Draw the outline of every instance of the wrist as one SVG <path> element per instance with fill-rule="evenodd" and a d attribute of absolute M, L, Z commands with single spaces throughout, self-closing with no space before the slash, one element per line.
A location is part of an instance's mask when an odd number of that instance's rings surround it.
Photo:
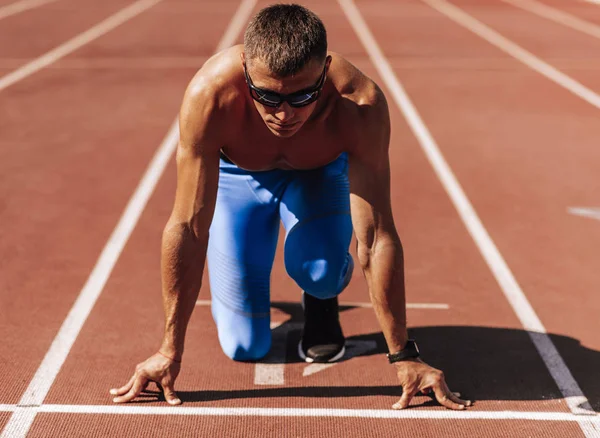
<path fill-rule="evenodd" d="M 158 353 L 159 355 L 172 361 L 173 362 L 180 364 L 181 362 L 181 357 L 177 358 L 176 356 L 173 356 L 163 353 L 159 348 Z"/>
<path fill-rule="evenodd" d="M 158 351 L 158 353 L 176 362 L 181 362 L 183 353 L 183 348 L 177 348 L 173 343 L 167 342 L 163 342 L 161 346 Z"/>
<path fill-rule="evenodd" d="M 409 341 L 409 337 L 405 330 L 405 332 L 395 336 L 392 340 L 387 342 L 388 350 L 389 353 L 395 353 L 401 351 L 405 348 L 408 341 Z"/>

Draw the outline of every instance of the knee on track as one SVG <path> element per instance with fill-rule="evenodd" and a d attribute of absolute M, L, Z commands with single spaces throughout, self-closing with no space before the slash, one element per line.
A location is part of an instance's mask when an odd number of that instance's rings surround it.
<path fill-rule="evenodd" d="M 230 358 L 236 361 L 252 361 L 261 359 L 267 355 L 271 346 L 271 335 L 270 330 L 259 329 L 257 330 L 252 330 L 251 333 L 242 333 L 230 330 L 227 334 L 219 330 L 219 339 L 223 352 Z"/>

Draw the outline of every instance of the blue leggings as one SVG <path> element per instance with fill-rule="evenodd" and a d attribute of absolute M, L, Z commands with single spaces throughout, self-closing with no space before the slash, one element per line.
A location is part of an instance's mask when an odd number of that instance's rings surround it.
<path fill-rule="evenodd" d="M 352 274 L 353 262 L 348 250 L 352 233 L 349 199 L 348 164 L 347 154 L 343 154 L 333 162 L 319 169 L 305 171 L 281 170 L 249 172 L 221 159 L 219 183 L 215 212 L 211 226 L 207 256 L 212 300 L 212 314 L 217 326 L 220 344 L 226 355 L 235 360 L 256 360 L 265 356 L 271 347 L 270 315 L 270 277 L 278 236 L 280 219 L 286 231 L 284 254 L 285 266 L 289 275 L 305 292 L 322 299 L 335 297 L 347 286 Z"/>

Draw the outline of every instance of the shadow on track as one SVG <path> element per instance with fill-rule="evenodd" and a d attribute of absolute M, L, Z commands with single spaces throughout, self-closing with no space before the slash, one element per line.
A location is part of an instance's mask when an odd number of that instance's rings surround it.
<path fill-rule="evenodd" d="M 534 346 L 528 333 L 523 330 L 474 326 L 433 326 L 429 327 L 416 327 L 409 330 L 409 335 L 417 340 L 424 360 L 431 365 L 444 371 L 451 390 L 462 392 L 462 397 L 476 401 L 489 400 L 502 401 L 506 400 L 527 401 L 561 399 L 561 394 Z M 291 397 L 313 397 L 317 398 L 358 397 L 380 395 L 400 397 L 402 389 L 390 381 L 390 386 L 316 386 L 261 388 L 245 390 L 215 390 L 177 391 L 183 402 L 204 402 L 229 399 Z M 582 346 L 578 340 L 565 336 L 550 334 L 551 339 L 561 355 L 595 411 L 600 411 L 600 380 L 598 374 L 600 367 L 600 352 Z M 300 361 L 295 350 L 300 337 L 299 327 L 303 320 L 302 309 L 297 303 L 272 303 L 273 306 L 289 314 L 291 319 L 274 330 L 274 335 L 279 331 L 288 330 L 286 363 L 295 363 Z M 382 355 L 388 351 L 382 333 L 372 333 L 347 338 L 347 342 L 369 342 L 376 347 L 358 356 Z M 148 391 L 146 400 L 138 400 L 138 403 L 152 402 L 162 398 L 157 392 Z M 382 356 L 377 366 L 386 366 L 386 359 Z M 340 312 L 353 307 L 340 306 Z M 275 363 L 268 356 L 265 361 Z M 428 406 L 431 402 L 425 402 L 422 406 Z"/>

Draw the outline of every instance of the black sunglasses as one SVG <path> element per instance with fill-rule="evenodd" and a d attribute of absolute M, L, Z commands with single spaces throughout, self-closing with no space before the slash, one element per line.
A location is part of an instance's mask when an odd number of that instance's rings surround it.
<path fill-rule="evenodd" d="M 283 102 L 287 102 L 291 106 L 296 108 L 306 106 L 317 100 L 322 90 L 325 80 L 327 66 L 325 66 L 318 82 L 314 87 L 302 90 L 289 94 L 282 94 L 272 91 L 255 87 L 252 82 L 250 77 L 247 72 L 246 65 L 244 62 L 243 66 L 247 84 L 251 95 L 253 99 L 266 106 L 273 107 L 279 107 Z"/>

